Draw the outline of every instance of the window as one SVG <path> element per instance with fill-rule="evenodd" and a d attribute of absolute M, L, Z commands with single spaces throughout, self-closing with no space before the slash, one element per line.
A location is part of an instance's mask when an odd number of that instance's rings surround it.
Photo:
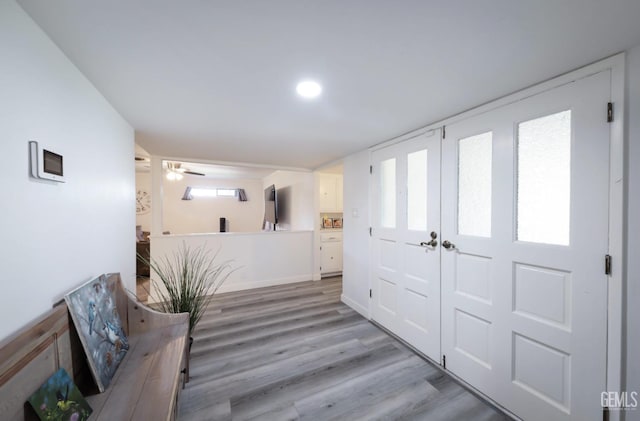
<path fill-rule="evenodd" d="M 517 184 L 518 188 L 517 205 L 517 240 L 522 241 L 562 245 L 569 245 L 570 235 L 571 151 L 571 110 L 561 112 L 520 123 L 518 127 L 518 167 Z"/>
<path fill-rule="evenodd" d="M 183 200 L 190 200 L 196 197 L 236 197 L 238 194 L 238 189 L 221 188 L 201 187 L 187 187 L 187 188 L 183 197 Z"/>
<path fill-rule="evenodd" d="M 458 233 L 462 235 L 485 237 L 491 237 L 491 216 L 492 208 L 491 204 L 492 192 L 492 132 L 485 133 L 465 138 L 459 140 L 458 149 Z"/>
<path fill-rule="evenodd" d="M 395 228 L 396 220 L 396 163 L 395 159 L 388 159 L 380 163 L 380 182 L 381 194 L 380 198 L 381 220 L 381 225 L 386 228 Z"/>
<path fill-rule="evenodd" d="M 217 196 L 222 197 L 235 197 L 237 194 L 237 189 L 218 188 L 217 190 L 216 188 Z"/>
<path fill-rule="evenodd" d="M 427 231 L 427 159 L 428 155 L 426 149 L 407 154 L 407 224 L 409 230 Z"/>

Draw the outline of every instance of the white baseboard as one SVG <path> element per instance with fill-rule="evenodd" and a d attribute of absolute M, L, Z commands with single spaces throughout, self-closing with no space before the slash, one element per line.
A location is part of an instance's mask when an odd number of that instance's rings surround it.
<path fill-rule="evenodd" d="M 231 292 L 250 289 L 279 285 L 300 282 L 309 281 L 313 278 L 312 274 L 305 274 L 290 277 L 267 280 L 264 280 L 252 282 L 233 282 L 225 283 L 218 289 L 217 293 Z"/>
<path fill-rule="evenodd" d="M 341 296 L 341 301 L 345 304 L 353 309 L 359 313 L 368 320 L 370 318 L 368 308 L 365 307 L 353 300 L 343 294 Z"/>

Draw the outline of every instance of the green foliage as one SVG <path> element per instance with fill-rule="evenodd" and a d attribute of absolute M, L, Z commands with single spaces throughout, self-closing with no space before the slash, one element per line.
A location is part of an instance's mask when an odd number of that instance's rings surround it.
<path fill-rule="evenodd" d="M 177 251 L 158 260 L 152 258 L 148 259 L 138 253 L 138 259 L 149 266 L 152 271 L 158 275 L 160 281 L 152 280 L 159 301 L 158 305 L 161 311 L 168 313 L 189 312 L 189 333 L 191 334 L 212 300 L 213 295 L 235 270 L 231 266 L 231 260 L 216 263 L 219 251 L 214 254 L 206 248 L 206 244 L 192 248 L 183 243 Z"/>

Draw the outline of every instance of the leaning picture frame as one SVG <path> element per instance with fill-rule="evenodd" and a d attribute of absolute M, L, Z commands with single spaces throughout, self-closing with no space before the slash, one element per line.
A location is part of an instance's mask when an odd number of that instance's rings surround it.
<path fill-rule="evenodd" d="M 93 410 L 68 374 L 64 368 L 60 368 L 35 392 L 29 397 L 28 402 L 39 419 L 43 421 L 54 420 L 72 420 L 83 421 L 88 420 Z M 25 419 L 36 419 L 33 416 L 29 417 L 25 415 Z"/>
<path fill-rule="evenodd" d="M 343 224 L 343 222 L 342 218 L 334 218 L 333 221 L 333 228 L 342 228 Z"/>
<path fill-rule="evenodd" d="M 107 275 L 102 275 L 89 281 L 64 296 L 74 324 L 86 355 L 89 367 L 100 392 L 104 392 L 110 383 L 120 363 L 123 359 L 129 347 L 128 341 L 120 320 L 113 291 L 109 287 L 107 280 Z"/>
<path fill-rule="evenodd" d="M 333 228 L 333 220 L 332 218 L 324 217 L 322 223 L 322 228 Z"/>

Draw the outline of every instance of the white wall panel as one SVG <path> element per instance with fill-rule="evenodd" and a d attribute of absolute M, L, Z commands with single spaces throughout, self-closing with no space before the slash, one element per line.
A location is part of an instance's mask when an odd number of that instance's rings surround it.
<path fill-rule="evenodd" d="M 3 158 L 0 191 L 2 202 L 0 206 L 0 283 L 2 290 L 0 297 L 0 339 L 7 336 L 50 308 L 67 292 L 87 279 L 105 272 L 120 272 L 128 289 L 135 287 L 135 214 L 134 133 L 131 127 L 14 1 L 1 1 L 0 6 L 0 110 L 0 154 Z M 39 181 L 29 177 L 28 140 L 40 141 L 64 156 L 65 183 Z"/>
<path fill-rule="evenodd" d="M 203 245 L 213 253 L 218 252 L 217 262 L 231 260 L 232 267 L 236 269 L 219 290 L 219 292 L 226 292 L 295 282 L 308 281 L 312 279 L 312 268 L 313 262 L 312 253 L 313 231 L 282 231 L 280 232 L 232 233 L 178 235 L 155 236 L 151 238 L 151 258 L 158 260 L 166 256 L 171 256 L 184 245 L 191 248 L 198 247 Z M 157 279 L 156 275 L 152 273 L 152 279 Z"/>
<path fill-rule="evenodd" d="M 344 249 L 343 262 L 343 289 L 342 300 L 349 305 L 367 317 L 369 316 L 369 270 L 370 266 L 369 257 L 369 228 L 370 224 L 369 191 L 369 151 L 363 151 L 347 157 L 343 160 L 344 174 L 344 202 L 343 245 Z"/>

